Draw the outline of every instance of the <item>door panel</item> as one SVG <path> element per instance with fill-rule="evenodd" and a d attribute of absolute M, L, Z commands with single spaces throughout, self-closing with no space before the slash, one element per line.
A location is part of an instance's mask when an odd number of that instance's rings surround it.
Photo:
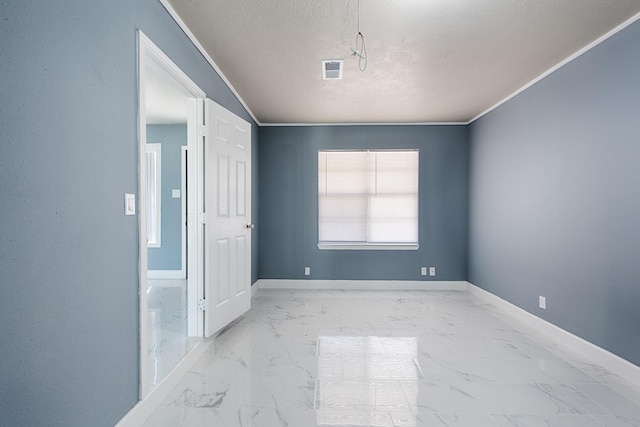
<path fill-rule="evenodd" d="M 248 282 L 247 277 L 247 270 L 249 266 L 247 264 L 247 259 L 246 242 L 247 240 L 245 236 L 236 236 L 236 269 L 237 275 L 235 283 L 235 294 L 239 295 L 248 290 L 247 289 L 246 286 Z"/>
<path fill-rule="evenodd" d="M 236 209 L 235 216 L 237 217 L 246 218 L 246 173 L 247 171 L 245 162 L 236 162 L 236 184 L 237 182 L 236 203 L 235 202 Z"/>
<path fill-rule="evenodd" d="M 251 274 L 251 228 L 247 227 L 251 222 L 251 127 L 248 123 L 207 98 L 205 106 L 206 118 L 208 125 L 205 140 L 205 208 L 207 214 L 205 254 L 206 259 L 205 274 L 205 336 L 210 336 L 244 313 L 250 308 L 251 300 L 250 282 Z"/>
<path fill-rule="evenodd" d="M 216 251 L 216 261 L 214 274 L 216 278 L 217 283 L 228 283 L 231 277 L 230 264 L 229 266 L 230 256 L 230 248 L 229 239 L 225 238 L 217 240 Z M 218 307 L 229 302 L 229 298 L 228 286 L 217 286 L 212 294 L 214 307 Z"/>
<path fill-rule="evenodd" d="M 229 168 L 229 157 L 225 155 L 218 155 L 217 160 L 217 209 L 217 218 L 224 218 L 229 217 L 229 201 L 230 191 Z"/>

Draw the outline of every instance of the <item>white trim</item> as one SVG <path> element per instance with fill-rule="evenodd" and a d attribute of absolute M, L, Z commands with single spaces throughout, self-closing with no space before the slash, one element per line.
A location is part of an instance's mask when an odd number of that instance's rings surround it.
<path fill-rule="evenodd" d="M 154 279 L 186 279 L 184 272 L 181 270 L 147 270 L 147 279 L 151 280 Z"/>
<path fill-rule="evenodd" d="M 258 279 L 251 287 L 251 295 L 252 297 L 255 296 L 255 295 L 260 288 L 260 282 Z"/>
<path fill-rule="evenodd" d="M 415 243 L 409 243 L 405 244 L 399 243 L 377 244 L 373 243 L 364 243 L 360 244 L 356 243 L 318 243 L 317 246 L 319 250 L 391 250 L 398 251 L 419 250 L 419 244 Z"/>
<path fill-rule="evenodd" d="M 192 96 L 196 98 L 202 98 L 206 97 L 206 93 L 196 84 L 159 48 L 140 30 L 138 30 L 140 41 L 144 43 L 144 53 L 159 67 L 154 67 L 155 70 L 165 72 L 185 89 Z M 152 66 L 155 64 L 146 64 Z"/>
<path fill-rule="evenodd" d="M 261 124 L 250 109 L 246 103 L 224 74 L 190 30 L 184 21 L 180 17 L 175 10 L 170 4 L 168 0 L 160 0 L 160 2 L 190 40 L 205 59 L 212 67 L 235 96 L 252 118 L 256 124 L 261 125 Z"/>
<path fill-rule="evenodd" d="M 138 103 L 138 187 L 139 261 L 139 329 L 140 333 L 139 340 L 140 349 L 139 364 L 139 399 L 144 399 L 148 386 L 148 362 L 146 357 L 148 349 L 148 336 L 147 289 L 148 281 L 147 277 L 148 261 L 147 232 L 146 180 L 146 82 L 146 64 L 148 60 L 148 53 L 151 48 L 152 42 L 139 30 L 137 36 L 137 73 L 138 79 L 137 83 Z"/>
<path fill-rule="evenodd" d="M 609 371 L 640 387 L 640 367 L 608 351 L 534 315 L 519 307 L 491 293 L 468 282 L 467 291 L 492 305 L 529 327 L 544 334 L 555 342 L 580 356 L 605 368 Z"/>
<path fill-rule="evenodd" d="M 324 123 L 257 123 L 262 127 L 308 127 L 312 126 L 316 127 L 323 126 L 454 126 L 467 125 L 471 122 L 395 122 L 352 122 L 348 123 L 342 122 L 334 123 L 326 122 Z"/>
<path fill-rule="evenodd" d="M 199 107 L 202 103 L 202 98 L 187 98 L 188 107 L 187 130 L 187 142 L 186 159 L 187 163 L 186 178 L 186 187 L 182 194 L 182 199 L 186 206 L 187 235 L 182 237 L 186 239 L 186 249 L 183 255 L 186 259 L 185 272 L 187 284 L 188 336 L 203 336 L 201 325 L 203 325 L 203 313 L 198 307 L 198 302 L 203 289 L 202 264 L 204 257 L 198 245 L 198 241 L 202 236 L 202 225 L 197 222 L 198 202 L 198 195 L 202 188 L 203 181 L 199 181 L 202 167 L 198 161 L 198 147 L 201 143 L 197 133 L 203 123 L 199 111 Z"/>
<path fill-rule="evenodd" d="M 161 216 L 162 210 L 162 144 L 147 141 L 146 145 L 147 165 L 147 190 L 149 185 L 153 185 L 154 189 L 153 197 L 155 204 L 155 210 L 147 209 L 147 212 L 154 215 L 155 224 L 149 224 L 154 232 L 156 237 L 155 241 L 149 241 L 149 236 L 147 236 L 147 248 L 161 248 L 162 244 L 162 220 Z M 149 155 L 153 155 L 153 171 L 152 176 L 149 176 Z M 150 184 L 149 179 L 153 180 Z M 150 218 L 147 218 L 148 223 Z"/>
<path fill-rule="evenodd" d="M 148 284 L 148 289 L 150 290 L 153 288 L 168 288 L 170 287 L 185 288 L 186 291 L 186 283 L 185 279 L 149 279 Z"/>
<path fill-rule="evenodd" d="M 463 291 L 467 289 L 467 281 L 399 281 L 377 280 L 326 280 L 282 279 L 259 279 L 256 284 L 261 289 L 297 289 L 320 290 L 414 290 L 447 291 Z"/>
<path fill-rule="evenodd" d="M 196 126 L 190 130 L 197 135 L 195 147 L 189 147 L 188 155 L 189 169 L 193 173 L 189 176 L 190 182 L 197 182 L 197 192 L 189 194 L 188 224 L 195 224 L 196 234 L 190 241 L 189 245 L 190 249 L 189 254 L 197 254 L 197 256 L 189 256 L 188 282 L 193 281 L 193 273 L 197 274 L 197 292 L 191 296 L 196 295 L 195 302 L 197 306 L 200 300 L 205 299 L 205 271 L 206 267 L 205 256 L 205 225 L 200 215 L 205 212 L 204 203 L 204 146 L 207 121 L 205 110 L 206 96 L 196 101 Z M 197 336 L 204 336 L 205 312 L 197 308 L 197 322 L 194 326 L 197 331 Z M 191 323 L 188 328 L 191 332 Z"/>
<path fill-rule="evenodd" d="M 500 101 L 482 112 L 467 122 L 467 124 L 470 124 L 499 107 L 537 83 L 575 59 L 581 56 L 585 53 L 603 42 L 640 19 L 640 13 L 638 13 L 632 17 L 579 50 L 537 77 Z"/>
<path fill-rule="evenodd" d="M 145 399 L 140 401 L 117 423 L 115 427 L 138 427 L 144 424 L 144 423 L 162 403 L 205 352 L 213 340 L 203 340 L 197 343 L 194 347 L 167 375 L 151 392 L 149 392 Z M 145 356 L 148 353 L 144 352 Z"/>
<path fill-rule="evenodd" d="M 180 197 L 181 211 L 181 221 L 180 225 L 181 235 L 181 268 L 182 278 L 186 278 L 187 264 L 187 255 L 188 251 L 187 244 L 188 239 L 187 238 L 188 231 L 187 226 L 187 219 L 186 215 L 187 211 L 187 203 L 188 193 L 186 185 L 187 181 L 186 177 L 187 171 L 187 162 L 186 164 L 188 149 L 188 145 L 186 146 L 181 146 L 181 155 L 180 159 L 181 165 L 180 171 L 181 191 Z M 195 107 L 190 104 L 188 109 L 195 111 Z M 187 137 L 187 145 L 189 140 Z"/>

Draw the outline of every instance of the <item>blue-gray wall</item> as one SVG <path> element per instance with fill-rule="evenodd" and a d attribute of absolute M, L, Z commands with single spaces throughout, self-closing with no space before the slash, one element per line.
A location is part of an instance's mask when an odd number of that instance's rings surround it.
<path fill-rule="evenodd" d="M 264 279 L 320 279 L 467 280 L 468 205 L 468 131 L 466 126 L 311 126 L 307 127 L 260 127 L 259 175 L 260 179 L 259 203 L 260 207 L 259 278 Z M 418 148 L 420 152 L 420 178 L 419 231 L 420 247 L 419 251 L 339 251 L 318 249 L 318 230 L 317 153 L 319 149 L 346 149 L 369 148 Z M 433 278 L 420 276 L 420 266 L 437 266 L 437 276 Z M 304 276 L 304 266 L 311 266 L 311 276 Z"/>
<path fill-rule="evenodd" d="M 148 248 L 148 270 L 181 270 L 182 254 L 182 198 L 172 198 L 172 189 L 181 189 L 181 160 L 182 146 L 187 146 L 187 124 L 166 124 L 162 125 L 147 125 L 147 143 L 161 143 L 161 248 Z"/>
<path fill-rule="evenodd" d="M 636 364 L 640 364 L 640 187 L 640 21 L 568 64 L 471 125 L 470 281 L 475 284 L 547 320 Z M 547 296 L 547 311 L 537 309 L 539 295 Z"/>
<path fill-rule="evenodd" d="M 141 29 L 213 99 L 251 122 L 249 115 L 157 0 L 114 0 L 106 2 L 81 0 L 47 1 L 24 0 L 0 2 L 0 242 L 0 418 L 5 426 L 113 426 L 138 400 L 139 365 L 138 262 L 138 218 L 123 216 L 124 192 L 137 193 L 137 147 L 136 29 Z M 257 154 L 257 126 L 253 126 L 253 145 Z"/>

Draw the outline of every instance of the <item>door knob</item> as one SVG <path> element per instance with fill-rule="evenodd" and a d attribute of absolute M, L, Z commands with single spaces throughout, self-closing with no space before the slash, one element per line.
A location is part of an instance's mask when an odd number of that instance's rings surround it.
<path fill-rule="evenodd" d="M 252 223 L 248 223 L 250 224 L 246 224 L 246 228 L 249 229 L 254 229 L 255 227 L 256 226 Z"/>

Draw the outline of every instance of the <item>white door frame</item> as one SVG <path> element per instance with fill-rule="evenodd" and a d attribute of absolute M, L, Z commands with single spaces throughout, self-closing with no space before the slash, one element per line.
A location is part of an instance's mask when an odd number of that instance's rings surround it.
<path fill-rule="evenodd" d="M 198 222 L 197 214 L 198 210 L 198 194 L 202 191 L 198 184 L 201 173 L 198 160 L 198 148 L 199 123 L 197 119 L 197 107 L 207 95 L 139 29 L 138 33 L 138 56 L 137 60 L 138 76 L 138 194 L 139 254 L 139 297 L 140 347 L 140 387 L 139 396 L 142 400 L 148 393 L 148 373 L 147 350 L 148 346 L 147 295 L 147 280 L 148 258 L 147 250 L 146 159 L 146 72 L 147 65 L 174 81 L 193 99 L 189 99 L 189 113 L 187 129 L 188 147 L 188 163 L 192 166 L 188 172 L 189 213 L 188 218 L 188 250 L 190 255 L 187 261 L 187 288 L 189 309 L 198 312 L 196 321 L 189 316 L 188 332 L 189 336 L 203 336 L 203 314 L 197 310 L 198 298 L 203 288 L 202 262 L 197 255 L 202 254 L 198 247 L 198 241 L 201 240 L 202 227 Z"/>
<path fill-rule="evenodd" d="M 181 153 L 180 162 L 181 166 L 180 170 L 181 182 L 180 194 L 181 210 L 181 279 L 187 279 L 187 258 L 188 250 L 187 245 L 188 239 L 187 235 L 188 231 L 186 226 L 187 222 L 187 214 L 188 192 L 186 187 L 187 181 L 186 173 L 188 165 L 187 160 L 188 150 L 188 146 L 181 146 Z"/>

